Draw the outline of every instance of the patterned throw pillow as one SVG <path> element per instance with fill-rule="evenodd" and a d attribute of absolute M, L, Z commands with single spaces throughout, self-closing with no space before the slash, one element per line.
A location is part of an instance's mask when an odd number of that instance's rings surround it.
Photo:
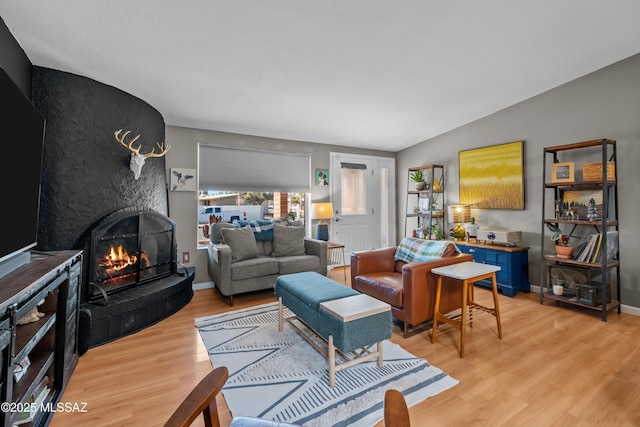
<path fill-rule="evenodd" d="M 273 228 L 274 222 L 270 220 L 251 220 L 247 221 L 234 221 L 233 223 L 234 227 L 243 228 L 247 226 L 251 227 L 255 235 L 256 241 L 268 241 L 273 240 Z"/>

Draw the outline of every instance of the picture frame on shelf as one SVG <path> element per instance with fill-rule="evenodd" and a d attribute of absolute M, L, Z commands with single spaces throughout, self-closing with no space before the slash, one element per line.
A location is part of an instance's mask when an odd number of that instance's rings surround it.
<path fill-rule="evenodd" d="M 561 216 L 564 216 L 564 212 L 571 211 L 581 220 L 588 219 L 588 209 L 590 200 L 593 199 L 595 203 L 597 212 L 597 218 L 603 218 L 603 209 L 602 190 L 564 190 L 561 194 L 561 203 L 560 207 L 561 211 Z"/>
<path fill-rule="evenodd" d="M 574 182 L 575 178 L 574 162 L 562 162 L 558 163 L 552 163 L 552 182 L 556 183 L 561 182 Z"/>

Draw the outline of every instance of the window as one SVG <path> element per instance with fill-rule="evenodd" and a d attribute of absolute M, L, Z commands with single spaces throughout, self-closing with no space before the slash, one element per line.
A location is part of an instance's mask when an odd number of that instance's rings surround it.
<path fill-rule="evenodd" d="M 201 245 L 206 245 L 208 241 L 203 231 L 204 225 L 208 225 L 211 208 L 221 208 L 223 220 L 230 221 L 237 218 L 250 220 L 255 219 L 275 219 L 290 215 L 293 219 L 305 220 L 305 195 L 311 191 L 310 153 L 293 153 L 242 148 L 226 147 L 199 144 L 198 172 L 200 196 L 198 210 L 198 240 Z"/>
<path fill-rule="evenodd" d="M 341 196 L 342 210 L 341 214 L 346 216 L 351 215 L 366 215 L 366 165 L 342 163 L 341 168 L 342 198 Z"/>

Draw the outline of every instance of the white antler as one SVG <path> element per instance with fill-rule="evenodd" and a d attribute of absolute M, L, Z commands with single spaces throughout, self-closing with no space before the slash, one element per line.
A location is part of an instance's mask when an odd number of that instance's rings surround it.
<path fill-rule="evenodd" d="M 133 148 L 133 143 L 141 136 L 139 135 L 138 135 L 134 138 L 127 144 L 125 141 L 125 139 L 130 132 L 131 131 L 126 131 L 120 138 L 119 136 L 123 129 L 121 129 L 115 132 L 114 133 L 115 139 L 122 145 L 137 155 L 140 155 L 139 151 L 140 151 L 141 146 L 137 148 L 138 149 Z"/>
<path fill-rule="evenodd" d="M 163 143 L 157 143 L 161 153 L 155 153 L 155 147 L 150 153 L 144 154 L 140 154 L 141 144 L 136 148 L 133 147 L 133 143 L 141 136 L 139 134 L 128 143 L 124 142 L 130 131 L 126 131 L 121 136 L 122 128 L 114 133 L 115 139 L 122 145 L 131 151 L 130 169 L 134 172 L 134 178 L 138 179 L 140 175 L 142 167 L 146 158 L 151 157 L 160 157 L 164 156 L 171 146 Z"/>

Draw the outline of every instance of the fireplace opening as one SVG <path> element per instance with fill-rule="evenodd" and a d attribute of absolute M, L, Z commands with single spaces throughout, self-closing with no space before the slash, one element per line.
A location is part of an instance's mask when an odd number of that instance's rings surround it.
<path fill-rule="evenodd" d="M 176 273 L 176 257 L 175 222 L 161 213 L 146 209 L 125 208 L 117 211 L 102 220 L 91 232 L 91 243 L 89 277 L 89 301 L 93 302 L 102 299 L 106 299 L 109 295 L 156 280 Z"/>

